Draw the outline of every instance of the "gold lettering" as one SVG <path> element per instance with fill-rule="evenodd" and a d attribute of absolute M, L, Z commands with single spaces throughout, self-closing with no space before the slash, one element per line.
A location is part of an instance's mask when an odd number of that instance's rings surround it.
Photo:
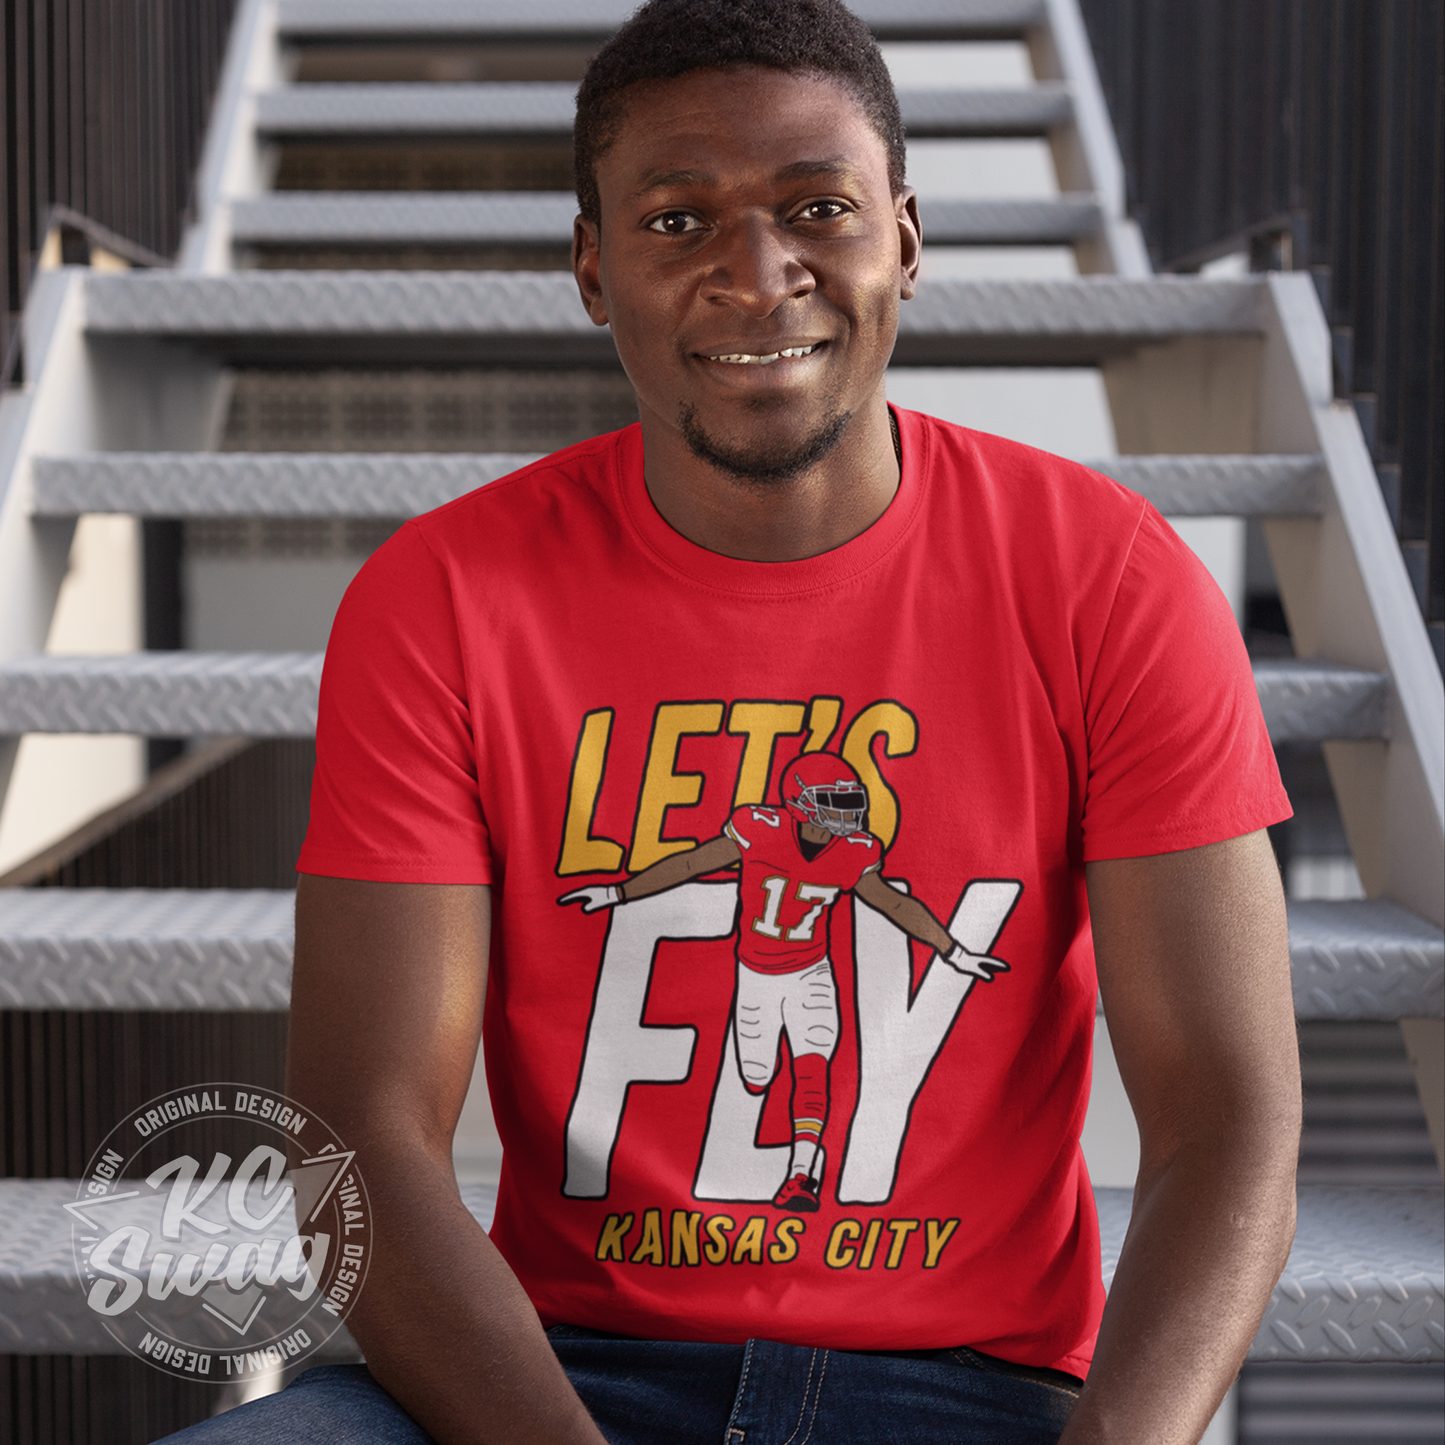
<path fill-rule="evenodd" d="M 669 809 L 696 805 L 701 796 L 704 778 L 701 773 L 676 773 L 675 768 L 680 741 L 684 736 L 713 735 L 721 731 L 724 707 L 721 702 L 663 703 L 657 707 L 628 863 L 629 872 L 639 872 L 670 855 L 688 850 L 702 841 L 694 837 L 664 841 L 661 836 Z"/>
<path fill-rule="evenodd" d="M 919 1221 L 908 1219 L 889 1220 L 888 1227 L 893 1237 L 884 1267 L 891 1270 L 899 1268 L 909 1235 L 919 1227 Z"/>
<path fill-rule="evenodd" d="M 729 714 L 728 731 L 730 735 L 744 735 L 746 739 L 733 801 L 734 808 L 767 801 L 777 737 L 800 733 L 803 727 L 805 708 L 801 703 L 792 703 L 739 701 L 733 704 Z"/>
<path fill-rule="evenodd" d="M 665 1263 L 660 1208 L 649 1208 L 644 1212 L 642 1236 L 636 1249 L 631 1256 L 631 1263 L 647 1262 L 659 1266 Z"/>
<path fill-rule="evenodd" d="M 763 1216 L 754 1216 L 749 1218 L 738 1235 L 733 1247 L 731 1258 L 734 1263 L 742 1262 L 745 1258 L 754 1264 L 761 1264 L 768 1220 Z"/>
<path fill-rule="evenodd" d="M 808 753 L 824 750 L 837 727 L 842 707 L 841 699 L 829 696 L 817 696 L 812 699 L 808 713 L 808 724 L 809 734 L 802 751 Z"/>
<path fill-rule="evenodd" d="M 624 848 L 613 840 L 592 836 L 591 829 L 605 770 L 610 734 L 615 714 L 612 708 L 589 711 L 584 717 L 576 748 L 569 787 L 562 845 L 556 871 L 559 876 L 598 872 L 615 872 L 622 867 Z"/>
<path fill-rule="evenodd" d="M 858 1251 L 845 1241 L 856 1241 L 863 1231 L 857 1221 L 850 1219 L 842 1219 L 835 1224 L 831 1232 L 825 1255 L 825 1262 L 830 1268 L 839 1269 L 849 1267 Z"/>
<path fill-rule="evenodd" d="M 775 1242 L 768 1248 L 768 1259 L 775 1264 L 785 1263 L 796 1257 L 799 1251 L 798 1238 L 805 1232 L 806 1226 L 802 1219 L 794 1218 L 783 1218 L 775 1227 Z"/>
<path fill-rule="evenodd" d="M 883 1226 L 881 1220 L 875 1219 L 869 1222 L 866 1236 L 858 1262 L 858 1268 L 863 1269 L 871 1268 Z"/>
<path fill-rule="evenodd" d="M 958 1226 L 959 1220 L 955 1218 L 944 1221 L 930 1219 L 926 1221 L 926 1254 L 923 1267 L 929 1269 L 936 1267 L 943 1249 Z"/>
<path fill-rule="evenodd" d="M 596 1248 L 596 1259 L 600 1261 L 611 1259 L 621 1262 L 624 1258 L 623 1242 L 634 1221 L 634 1214 L 628 1213 L 624 1215 L 610 1214 L 603 1224 Z"/>
<path fill-rule="evenodd" d="M 880 701 L 863 710 L 850 725 L 842 749 L 842 755 L 858 774 L 869 795 L 868 828 L 887 849 L 896 837 L 899 824 L 898 798 L 888 786 L 877 766 L 872 747 L 874 740 L 880 736 L 885 739 L 884 755 L 891 758 L 905 756 L 914 752 L 917 746 L 918 724 L 913 714 L 896 702 Z"/>
<path fill-rule="evenodd" d="M 721 1264 L 728 1259 L 728 1241 L 727 1232 L 734 1227 L 734 1219 L 724 1214 L 709 1217 L 703 1228 L 709 1242 L 703 1248 L 704 1257 L 712 1264 Z"/>
<path fill-rule="evenodd" d="M 671 1245 L 670 1262 L 672 1266 L 698 1266 L 700 1262 L 698 1232 L 702 1217 L 701 1212 L 688 1212 L 674 1209 L 671 1216 Z"/>

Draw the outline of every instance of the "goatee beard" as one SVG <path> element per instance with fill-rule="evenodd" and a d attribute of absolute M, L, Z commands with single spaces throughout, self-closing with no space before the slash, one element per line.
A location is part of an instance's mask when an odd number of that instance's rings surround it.
<path fill-rule="evenodd" d="M 790 448 L 777 447 L 747 451 L 718 442 L 705 433 L 698 421 L 695 408 L 685 404 L 679 414 L 680 428 L 685 441 L 695 456 L 749 488 L 762 489 L 795 479 L 822 460 L 840 440 L 851 419 L 850 412 L 836 412 L 825 420 L 811 437 Z"/>

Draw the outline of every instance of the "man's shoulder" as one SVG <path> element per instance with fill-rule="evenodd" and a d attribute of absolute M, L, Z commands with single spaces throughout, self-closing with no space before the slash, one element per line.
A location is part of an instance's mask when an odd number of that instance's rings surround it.
<path fill-rule="evenodd" d="M 792 832 L 786 813 L 777 807 L 761 804 L 736 807 L 730 817 L 725 831 L 747 852 L 757 841 L 791 840 Z"/>
<path fill-rule="evenodd" d="M 922 449 L 931 485 L 947 491 L 965 490 L 992 507 L 1037 518 L 1040 505 L 1061 516 L 1089 515 L 1114 519 L 1125 527 L 1135 525 L 1145 504 L 1139 495 L 1081 461 L 1070 459 L 1004 436 L 981 431 L 923 413 L 898 411 L 906 445 L 910 436 Z"/>
<path fill-rule="evenodd" d="M 528 536 L 544 519 L 554 534 L 559 518 L 583 526 L 589 516 L 611 509 L 610 490 L 620 455 L 638 430 L 635 426 L 594 437 L 534 460 L 413 519 L 412 529 L 440 550 L 447 550 L 449 540 L 465 535 L 470 546 L 481 536 L 508 546 L 513 538 Z"/>

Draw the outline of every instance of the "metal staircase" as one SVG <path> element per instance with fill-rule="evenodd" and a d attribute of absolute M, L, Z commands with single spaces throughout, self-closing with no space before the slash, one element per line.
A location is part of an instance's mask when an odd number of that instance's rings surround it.
<path fill-rule="evenodd" d="M 76 517 L 105 511 L 147 518 L 399 518 L 429 509 L 530 461 L 533 454 L 220 452 L 231 373 L 238 368 L 450 367 L 616 369 L 609 337 L 588 322 L 563 265 L 574 207 L 569 194 L 517 188 L 530 155 L 545 182 L 570 129 L 572 84 L 558 79 L 632 7 L 607 0 L 245 0 L 239 12 L 199 183 L 200 215 L 174 270 L 114 276 L 66 266 L 38 277 L 24 319 L 28 383 L 0 408 L 0 787 L 22 733 L 126 733 L 168 738 L 307 736 L 314 727 L 320 654 L 183 651 L 100 657 L 50 656 L 43 651 Z M 1227 280 L 1154 277 L 1124 206 L 1122 171 L 1074 0 L 880 0 L 855 6 L 885 40 L 1025 40 L 1039 81 L 1031 90 L 917 91 L 900 96 L 912 137 L 1044 136 L 1060 178 L 1058 199 L 924 201 L 926 243 L 1074 246 L 1081 277 L 1067 280 L 926 281 L 903 312 L 896 366 L 1099 366 L 1123 455 L 1093 463 L 1176 516 L 1243 516 L 1263 521 L 1297 656 L 1257 659 L 1254 671 L 1274 740 L 1322 742 L 1368 901 L 1291 905 L 1291 953 L 1299 1019 L 1403 1021 L 1423 1070 L 1438 1070 L 1445 1008 L 1445 704 L 1440 677 L 1353 412 L 1332 400 L 1329 334 L 1308 277 L 1278 273 Z M 280 1010 L 287 1006 L 289 893 L 0 889 L 0 1009 Z M 1436 1191 L 1302 1188 L 1299 1240 L 1252 1352 L 1253 1360 L 1445 1360 L 1445 1277 Z M 0 1180 L 0 1352 L 87 1354 L 114 1348 L 53 1265 L 56 1241 L 68 1237 L 51 1182 Z M 326 50 L 341 71 L 380 54 L 402 71 L 438 54 L 452 67 L 547 79 L 290 82 L 297 56 Z M 407 180 L 412 190 L 271 190 L 289 164 L 292 174 Z M 1107 1260 L 1117 1258 L 1130 1203 L 1123 1190 L 1100 1191 Z M 427 190 L 427 165 L 499 177 L 500 189 Z M 1439 1152 L 1442 1101 L 1426 1098 Z"/>

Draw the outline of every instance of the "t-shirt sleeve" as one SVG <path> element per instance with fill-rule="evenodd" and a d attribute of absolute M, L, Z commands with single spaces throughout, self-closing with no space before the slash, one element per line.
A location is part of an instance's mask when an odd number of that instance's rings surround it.
<path fill-rule="evenodd" d="M 748 832 L 747 820 L 745 807 L 734 810 L 723 830 L 739 847 L 745 851 L 751 848 L 752 842 Z"/>
<path fill-rule="evenodd" d="M 333 624 L 322 677 L 309 828 L 297 866 L 299 872 L 374 881 L 472 884 L 492 881 L 488 832 L 479 801 L 471 717 L 451 587 L 445 569 L 415 526 L 406 526 L 372 556 L 348 589 Z"/>
<path fill-rule="evenodd" d="M 1093 666 L 1083 679 L 1089 760 L 1083 819 L 1084 860 L 1148 855 L 1196 847 L 1249 833 L 1290 816 L 1243 641 L 1228 603 L 1201 562 L 1153 508 L 1146 508 L 1121 572 Z"/>

